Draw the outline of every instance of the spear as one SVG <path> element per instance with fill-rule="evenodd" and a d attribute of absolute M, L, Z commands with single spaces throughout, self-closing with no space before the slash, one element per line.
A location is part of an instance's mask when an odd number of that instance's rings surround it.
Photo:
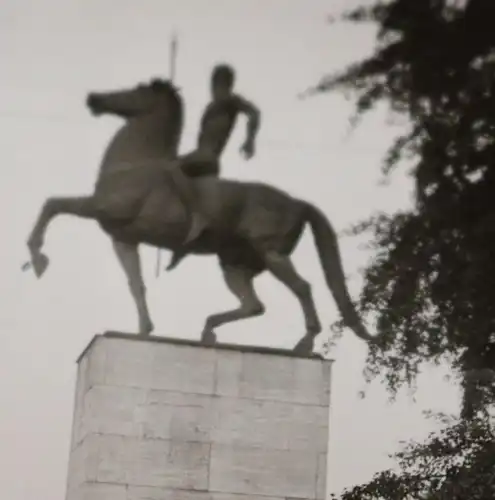
<path fill-rule="evenodd" d="M 176 32 L 175 31 L 172 35 L 170 43 L 169 60 L 169 78 L 172 83 L 175 79 L 177 58 L 178 40 Z M 161 257 L 162 253 L 160 249 L 157 249 L 156 268 L 156 277 L 158 278 L 160 274 L 161 266 Z"/>

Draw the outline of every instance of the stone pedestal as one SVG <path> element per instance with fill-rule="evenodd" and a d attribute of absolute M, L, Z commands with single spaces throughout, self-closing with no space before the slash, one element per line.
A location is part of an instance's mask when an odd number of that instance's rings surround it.
<path fill-rule="evenodd" d="M 66 500 L 245 500 L 324 499 L 326 486 L 326 461 L 328 437 L 330 363 L 319 359 L 298 358 L 285 351 L 227 346 L 205 347 L 189 342 L 154 337 L 144 340 L 125 334 L 105 334 L 94 339 L 79 360 L 67 493 Z"/>

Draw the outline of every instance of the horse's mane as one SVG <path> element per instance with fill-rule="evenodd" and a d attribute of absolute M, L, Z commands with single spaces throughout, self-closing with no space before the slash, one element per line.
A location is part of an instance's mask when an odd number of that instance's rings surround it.
<path fill-rule="evenodd" d="M 171 111 L 174 115 L 182 119 L 183 115 L 183 100 L 180 94 L 180 90 L 171 80 L 159 79 L 158 78 L 152 80 L 150 85 L 153 90 L 166 94 L 169 100 Z"/>

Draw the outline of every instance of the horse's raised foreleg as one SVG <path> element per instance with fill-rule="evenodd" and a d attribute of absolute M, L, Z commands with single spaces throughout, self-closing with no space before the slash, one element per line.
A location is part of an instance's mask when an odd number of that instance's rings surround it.
<path fill-rule="evenodd" d="M 135 303 L 137 309 L 139 320 L 139 331 L 140 335 L 149 335 L 154 328 L 153 324 L 150 317 L 146 300 L 146 289 L 142 275 L 140 259 L 137 245 L 128 244 L 116 240 L 112 240 L 113 246 L 120 263 L 126 275 L 130 291 Z"/>
<path fill-rule="evenodd" d="M 28 240 L 28 246 L 30 253 L 31 261 L 25 268 L 29 266 L 33 267 L 35 273 L 38 278 L 42 276 L 48 265 L 48 258 L 41 252 L 41 248 L 44 242 L 45 234 L 48 226 L 52 219 L 57 216 L 63 214 L 72 215 L 84 218 L 96 218 L 93 199 L 90 195 L 83 197 L 70 197 L 50 198 L 45 201 L 40 213 Z"/>
<path fill-rule="evenodd" d="M 294 351 L 304 355 L 311 355 L 314 347 L 314 338 L 320 333 L 322 329 L 313 298 L 310 284 L 301 277 L 297 272 L 289 256 L 273 251 L 269 251 L 262 254 L 268 271 L 291 290 L 300 302 L 304 314 L 306 329 L 306 334 L 299 342 L 294 349 Z"/>
<path fill-rule="evenodd" d="M 229 289 L 240 301 L 240 306 L 235 309 L 211 315 L 206 320 L 202 336 L 202 342 L 208 344 L 214 343 L 216 339 L 214 332 L 215 328 L 227 323 L 262 315 L 265 309 L 262 303 L 254 290 L 253 281 L 255 273 L 245 268 L 226 265 L 222 265 L 222 270 L 225 281 Z"/>

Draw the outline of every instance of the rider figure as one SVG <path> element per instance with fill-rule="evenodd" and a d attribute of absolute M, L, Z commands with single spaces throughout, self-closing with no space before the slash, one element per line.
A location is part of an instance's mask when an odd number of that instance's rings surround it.
<path fill-rule="evenodd" d="M 188 234 L 181 249 L 175 252 L 167 269 L 173 269 L 187 253 L 187 245 L 197 239 L 208 225 L 209 221 L 199 205 L 192 185 L 187 178 L 211 175 L 218 176 L 220 168 L 219 161 L 232 132 L 239 114 L 244 114 L 248 117 L 246 138 L 241 148 L 241 152 L 247 160 L 252 158 L 255 152 L 255 140 L 259 128 L 260 112 L 256 106 L 233 91 L 235 80 L 235 73 L 232 67 L 221 63 L 213 69 L 211 80 L 211 91 L 212 99 L 205 109 L 201 119 L 197 149 L 190 153 L 178 158 L 173 176 L 179 195 L 189 210 L 191 223 Z"/>

